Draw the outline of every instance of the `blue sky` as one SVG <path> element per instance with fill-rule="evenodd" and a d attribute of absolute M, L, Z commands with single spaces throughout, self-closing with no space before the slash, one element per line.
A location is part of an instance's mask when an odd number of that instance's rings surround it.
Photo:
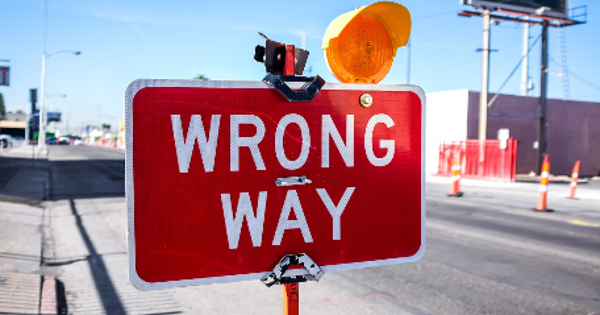
<path fill-rule="evenodd" d="M 109 123 L 115 127 L 123 118 L 124 90 L 131 81 L 138 78 L 165 78 L 172 79 L 191 78 L 200 73 L 214 80 L 260 80 L 264 75 L 264 66 L 253 61 L 254 45 L 265 43 L 255 32 L 260 31 L 275 40 L 305 46 L 311 53 L 307 65 L 312 67 L 312 75 L 319 74 L 328 82 L 337 82 L 327 68 L 321 49 L 321 38 L 327 26 L 335 17 L 356 7 L 373 3 L 353 0 L 335 1 L 182 1 L 48 0 L 47 49 L 49 53 L 66 49 L 81 50 L 82 55 L 59 54 L 48 58 L 46 85 L 50 109 L 63 111 L 63 120 L 68 117 L 71 131 L 75 133 L 82 124 Z M 459 0 L 407 0 L 398 2 L 409 9 L 413 18 L 411 83 L 419 85 L 427 92 L 466 88 L 479 92 L 481 83 L 481 55 L 474 50 L 481 47 L 482 18 L 457 17 L 458 10 L 469 9 L 458 4 Z M 0 59 L 10 59 L 10 63 L 0 63 L 11 67 L 11 87 L 0 87 L 9 111 L 29 110 L 29 89 L 40 86 L 41 58 L 44 45 L 44 0 L 9 1 L 3 0 L 0 12 Z M 600 102 L 600 42 L 598 38 L 600 15 L 599 1 L 570 0 L 571 7 L 588 4 L 588 24 L 565 28 L 572 99 Z M 522 24 L 503 22 L 492 28 L 492 48 L 500 50 L 492 54 L 490 92 L 496 92 L 522 57 Z M 406 47 L 399 49 L 392 70 L 382 83 L 403 85 L 406 81 Z M 530 72 L 536 88 L 530 95 L 539 95 L 540 42 L 531 51 Z M 561 72 L 557 30 L 550 28 L 550 70 Z M 561 77 L 550 75 L 549 98 L 563 98 Z M 502 92 L 519 95 L 520 73 L 519 69 Z M 541 33 L 541 26 L 531 27 L 532 41 Z M 57 97 L 65 93 L 67 98 Z M 59 127 L 65 129 L 64 121 Z"/>

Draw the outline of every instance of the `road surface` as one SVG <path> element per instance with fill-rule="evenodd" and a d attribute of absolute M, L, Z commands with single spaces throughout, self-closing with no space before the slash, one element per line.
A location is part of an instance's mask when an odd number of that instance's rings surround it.
<path fill-rule="evenodd" d="M 427 244 L 425 256 L 417 263 L 331 273 L 326 274 L 319 283 L 302 283 L 300 291 L 301 314 L 600 314 L 600 184 L 581 185 L 582 198 L 578 200 L 564 199 L 569 186 L 550 188 L 552 213 L 536 213 L 532 211 L 537 199 L 537 184 L 501 184 L 463 185 L 464 198 L 449 198 L 445 196 L 450 185 L 438 181 L 427 184 Z M 51 146 L 49 155 L 50 191 L 44 237 L 44 272 L 57 277 L 64 286 L 68 314 L 281 314 L 281 287 L 267 288 L 257 281 L 143 292 L 135 290 L 127 281 L 126 230 L 126 214 L 124 194 L 123 151 L 113 149 L 78 146 Z"/>

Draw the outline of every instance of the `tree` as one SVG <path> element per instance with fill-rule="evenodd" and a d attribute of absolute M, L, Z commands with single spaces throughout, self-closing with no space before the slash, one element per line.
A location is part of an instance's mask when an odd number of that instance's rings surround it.
<path fill-rule="evenodd" d="M 0 92 L 0 117 L 2 117 L 6 115 L 6 113 L 4 103 L 3 96 Z"/>
<path fill-rule="evenodd" d="M 110 126 L 111 128 L 110 124 L 102 124 L 102 129 L 105 130 L 110 130 Z"/>
<path fill-rule="evenodd" d="M 24 111 L 20 109 L 15 112 L 18 114 L 24 114 Z"/>
<path fill-rule="evenodd" d="M 192 79 L 203 80 L 208 80 L 210 79 L 202 74 L 200 74 L 198 75 Z"/>

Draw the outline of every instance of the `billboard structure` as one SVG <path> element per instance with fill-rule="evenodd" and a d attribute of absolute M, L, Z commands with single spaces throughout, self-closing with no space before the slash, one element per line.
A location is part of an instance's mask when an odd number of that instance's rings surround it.
<path fill-rule="evenodd" d="M 587 6 L 582 6 L 571 9 L 568 8 L 568 0 L 460 0 L 460 4 L 472 5 L 477 11 L 460 11 L 458 16 L 473 17 L 478 16 L 484 18 L 482 60 L 482 88 L 480 96 L 479 140 L 485 140 L 487 127 L 487 108 L 492 103 L 488 103 L 487 92 L 489 79 L 490 25 L 491 20 L 500 20 L 542 26 L 541 43 L 542 56 L 541 61 L 539 108 L 538 129 L 538 165 L 539 173 L 542 173 L 542 162 L 547 152 L 548 147 L 546 125 L 547 110 L 548 68 L 548 27 L 560 28 L 587 23 Z M 480 145 L 479 172 L 483 173 L 484 157 L 484 146 Z M 521 61 L 529 55 L 529 49 L 526 43 L 524 56 Z M 562 65 L 567 65 L 565 60 Z M 528 40 L 528 35 L 524 37 Z M 564 70 L 566 76 L 568 72 Z"/>
<path fill-rule="evenodd" d="M 507 11 L 525 13 L 534 15 L 555 17 L 558 18 L 568 18 L 568 0 L 461 0 L 461 4 L 471 5 L 477 7 L 482 7 L 492 11 Z"/>

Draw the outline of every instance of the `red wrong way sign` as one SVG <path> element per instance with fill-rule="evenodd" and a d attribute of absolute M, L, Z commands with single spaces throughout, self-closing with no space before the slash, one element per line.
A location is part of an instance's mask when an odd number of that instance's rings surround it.
<path fill-rule="evenodd" d="M 424 162 L 424 92 L 416 86 L 385 85 L 326 84 L 311 102 L 291 102 L 264 82 L 178 80 L 135 80 L 126 90 L 126 171 L 130 283 L 142 290 L 258 279 L 268 274 L 285 254 L 305 253 L 326 272 L 412 262 L 423 256 L 425 243 Z M 371 106 L 361 106 L 360 98 L 370 100 Z"/>

